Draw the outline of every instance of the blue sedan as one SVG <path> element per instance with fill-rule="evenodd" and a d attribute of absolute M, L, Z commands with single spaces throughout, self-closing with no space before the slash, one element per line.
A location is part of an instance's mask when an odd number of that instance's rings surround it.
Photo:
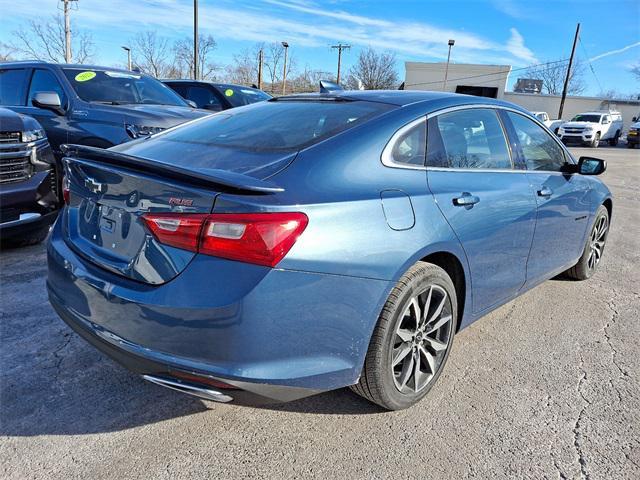
<path fill-rule="evenodd" d="M 596 176 L 606 169 L 605 161 L 584 157 L 576 161 L 557 138 L 525 110 L 511 104 L 484 98 L 432 92 L 386 91 L 361 92 L 331 91 L 325 93 L 281 97 L 202 118 L 144 139 L 108 149 L 66 145 L 64 188 L 65 205 L 48 243 L 50 301 L 62 319 L 93 345 L 153 383 L 222 403 L 250 394 L 284 402 L 345 386 L 391 411 L 409 407 L 425 396 L 441 374 L 457 331 L 558 273 L 580 280 L 593 276 L 603 255 L 612 211 L 611 193 Z"/>

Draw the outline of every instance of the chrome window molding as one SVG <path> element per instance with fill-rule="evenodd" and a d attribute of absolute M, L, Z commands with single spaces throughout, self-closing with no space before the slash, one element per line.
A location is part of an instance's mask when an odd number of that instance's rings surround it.
<path fill-rule="evenodd" d="M 386 167 L 414 170 L 426 170 L 426 166 L 422 165 L 420 166 L 397 162 L 393 161 L 393 150 L 399 138 L 416 126 L 423 124 L 426 131 L 426 124 L 427 116 L 423 115 L 405 125 L 396 131 L 388 142 L 383 150 L 381 157 L 381 161 Z"/>

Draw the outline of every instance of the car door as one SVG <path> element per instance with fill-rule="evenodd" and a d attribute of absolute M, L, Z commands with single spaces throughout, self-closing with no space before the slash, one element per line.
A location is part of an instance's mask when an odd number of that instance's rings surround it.
<path fill-rule="evenodd" d="M 536 283 L 570 267 L 577 261 L 583 249 L 590 210 L 589 192 L 590 186 L 589 181 L 578 174 L 563 173 L 562 169 L 566 162 L 573 162 L 557 140 L 542 127 L 530 118 L 520 113 L 509 111 L 503 113 L 518 158 L 526 167 L 529 184 L 537 204 L 537 218 L 535 232 L 527 266 L 527 282 L 531 284 Z"/>
<path fill-rule="evenodd" d="M 42 125 L 46 132 L 53 150 L 57 156 L 61 156 L 60 145 L 70 141 L 69 134 L 70 129 L 68 115 L 57 113 L 50 110 L 36 107 L 31 103 L 37 92 L 55 92 L 59 95 L 63 109 L 68 110 L 68 98 L 61 83 L 56 76 L 54 72 L 48 69 L 35 68 L 32 73 L 29 85 L 26 105 L 19 110 L 24 113 L 34 117 Z"/>
<path fill-rule="evenodd" d="M 463 108 L 430 116 L 428 123 L 427 162 L 428 185 L 439 207 L 459 239 L 465 251 L 471 276 L 473 312 L 479 313 L 516 294 L 526 281 L 526 265 L 535 226 L 536 205 L 525 173 L 514 168 L 501 120 L 495 110 L 490 108 Z"/>

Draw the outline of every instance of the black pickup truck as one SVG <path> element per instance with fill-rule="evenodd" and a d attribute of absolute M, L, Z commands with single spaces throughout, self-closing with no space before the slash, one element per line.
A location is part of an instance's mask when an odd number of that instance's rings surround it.
<path fill-rule="evenodd" d="M 45 133 L 40 124 L 31 117 L 17 113 L 0 107 L 0 246 L 18 246 L 39 243 L 46 237 L 50 226 L 56 218 L 60 204 L 58 191 L 59 185 L 54 158 Z"/>

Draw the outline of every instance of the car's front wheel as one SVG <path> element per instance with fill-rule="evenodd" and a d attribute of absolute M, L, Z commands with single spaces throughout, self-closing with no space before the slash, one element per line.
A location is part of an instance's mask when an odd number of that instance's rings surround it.
<path fill-rule="evenodd" d="M 565 272 L 568 276 L 577 280 L 585 280 L 591 277 L 595 272 L 601 260 L 607 240 L 609 228 L 609 214 L 607 208 L 602 204 L 598 210 L 592 228 L 588 237 L 581 257 L 577 263 L 571 268 Z"/>
<path fill-rule="evenodd" d="M 426 395 L 438 378 L 447 360 L 454 338 L 457 314 L 457 300 L 454 286 L 451 279 L 443 269 L 430 263 L 420 262 L 412 267 L 398 282 L 390 294 L 380 316 L 372 337 L 359 382 L 350 388 L 356 393 L 389 410 L 398 410 L 412 406 Z"/>

